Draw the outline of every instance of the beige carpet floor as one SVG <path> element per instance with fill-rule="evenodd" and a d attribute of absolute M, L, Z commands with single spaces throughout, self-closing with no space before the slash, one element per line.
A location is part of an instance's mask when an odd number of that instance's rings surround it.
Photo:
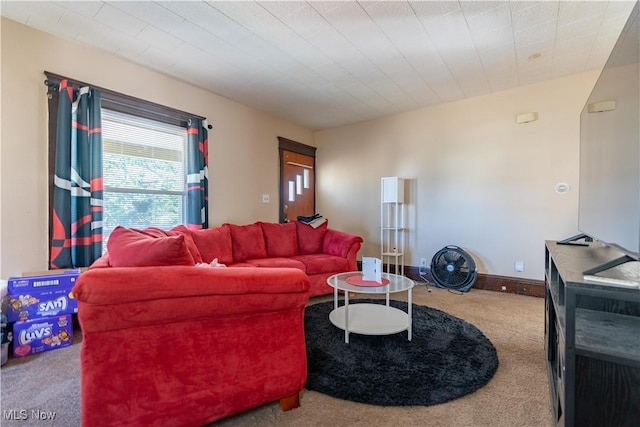
<path fill-rule="evenodd" d="M 461 296 L 435 287 L 429 293 L 423 284 L 413 290 L 413 303 L 434 307 L 474 324 L 492 341 L 497 350 L 500 364 L 494 377 L 486 386 L 467 396 L 444 404 L 427 407 L 383 407 L 356 403 L 337 399 L 311 391 L 303 391 L 300 408 L 286 412 L 281 411 L 277 402 L 265 405 L 212 424 L 217 427 L 316 426 L 338 427 L 345 426 L 461 426 L 552 426 L 543 338 L 544 334 L 544 299 L 473 289 Z M 73 427 L 79 425 L 79 336 L 71 347 L 21 359 L 11 359 L 1 370 L 1 415 L 6 410 L 37 409 L 56 412 L 55 421 L 42 421 L 31 418 L 25 421 L 9 421 L 3 416 L 0 422 L 2 426 L 25 426 L 29 425 Z M 332 297 L 313 298 L 312 303 L 327 301 Z"/>
<path fill-rule="evenodd" d="M 274 426 L 283 427 L 324 426 L 331 427 L 352 426 L 375 427 L 438 426 L 469 427 L 473 426 L 510 427 L 523 426 L 532 427 L 553 425 L 549 399 L 549 393 L 544 350 L 544 299 L 475 289 L 461 295 L 433 287 L 428 293 L 425 285 L 420 285 L 413 290 L 413 303 L 433 307 L 465 320 L 479 328 L 492 342 L 497 349 L 499 366 L 494 377 L 486 386 L 469 395 L 444 404 L 426 407 L 381 407 L 340 400 L 312 391 L 303 391 L 300 408 L 286 412 L 280 411 L 278 403 L 263 406 L 215 423 L 215 427 L 257 427 Z M 312 303 L 329 300 L 333 297 L 313 298 Z"/>

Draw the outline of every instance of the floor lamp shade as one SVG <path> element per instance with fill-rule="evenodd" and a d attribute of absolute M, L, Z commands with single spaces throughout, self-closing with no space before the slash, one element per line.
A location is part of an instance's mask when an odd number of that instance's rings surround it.
<path fill-rule="evenodd" d="M 381 197 L 382 203 L 404 203 L 404 179 L 397 177 L 382 177 L 382 193 Z"/>

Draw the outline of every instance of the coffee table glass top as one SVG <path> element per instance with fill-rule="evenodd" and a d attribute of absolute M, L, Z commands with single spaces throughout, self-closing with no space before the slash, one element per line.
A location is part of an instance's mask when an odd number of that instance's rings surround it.
<path fill-rule="evenodd" d="M 346 280 L 350 277 L 355 276 L 361 277 L 363 272 L 357 271 L 353 272 L 340 273 L 329 277 L 326 282 L 334 288 L 339 290 L 357 293 L 380 294 L 399 292 L 408 290 L 414 287 L 414 281 L 404 276 L 387 273 L 382 273 L 382 278 L 389 280 L 389 285 L 371 286 L 361 286 L 349 284 Z"/>

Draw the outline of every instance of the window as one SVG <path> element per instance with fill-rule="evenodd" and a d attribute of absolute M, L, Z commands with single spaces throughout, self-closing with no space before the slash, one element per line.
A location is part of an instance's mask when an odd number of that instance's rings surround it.
<path fill-rule="evenodd" d="M 152 226 L 168 230 L 179 223 L 193 229 L 208 228 L 208 129 L 212 128 L 203 117 L 60 76 L 45 71 L 49 110 L 49 201 L 50 267 L 55 268 L 72 268 L 88 266 L 104 252 L 109 235 L 119 225 L 131 228 L 144 228 Z"/>
<path fill-rule="evenodd" d="M 185 128 L 103 108 L 102 112 L 104 209 L 103 218 L 103 251 L 106 250 L 106 240 L 117 224 L 130 228 L 144 228 L 151 225 L 166 229 L 185 222 L 186 192 L 186 169 L 185 158 L 187 139 L 187 129 Z"/>

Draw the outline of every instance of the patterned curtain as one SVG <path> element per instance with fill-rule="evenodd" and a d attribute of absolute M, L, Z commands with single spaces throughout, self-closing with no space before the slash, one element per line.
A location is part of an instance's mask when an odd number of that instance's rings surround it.
<path fill-rule="evenodd" d="M 102 144 L 100 91 L 84 87 L 79 90 L 74 90 L 67 80 L 61 80 L 59 90 L 57 128 L 55 154 L 55 172 L 53 194 L 51 268 L 72 268 L 90 266 L 102 254 L 102 200 L 103 196 L 102 171 Z"/>
<path fill-rule="evenodd" d="M 187 167 L 188 171 L 187 178 L 187 227 L 194 230 L 204 228 L 208 228 L 208 133 L 206 120 L 196 119 L 190 119 L 188 125 Z"/>

